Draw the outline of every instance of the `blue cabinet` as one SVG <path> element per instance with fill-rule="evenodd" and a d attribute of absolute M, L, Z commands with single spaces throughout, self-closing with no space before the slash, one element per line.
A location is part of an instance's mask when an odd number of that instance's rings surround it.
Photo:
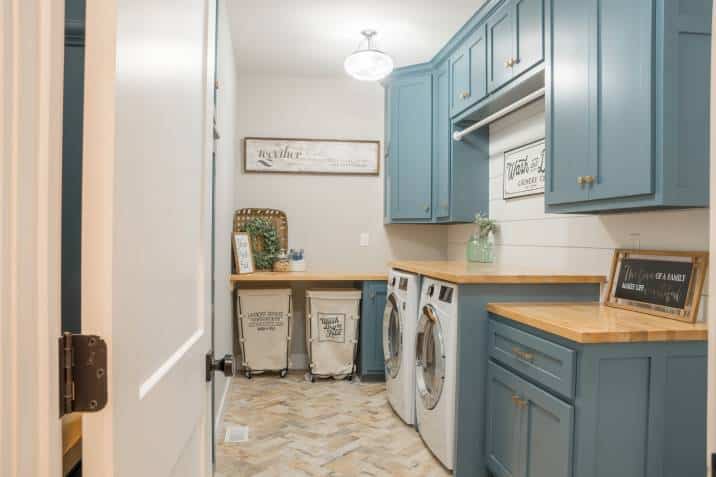
<path fill-rule="evenodd" d="M 488 90 L 492 92 L 498 89 L 512 79 L 513 68 L 513 61 L 515 61 L 515 49 L 514 40 L 515 36 L 513 8 L 510 2 L 507 2 L 487 20 L 488 68 Z"/>
<path fill-rule="evenodd" d="M 488 405 L 486 438 L 487 452 L 487 467 L 497 477 L 569 477 L 571 473 L 571 448 L 574 413 L 573 407 L 526 381 L 501 366 L 491 362 L 488 367 L 487 401 Z"/>
<path fill-rule="evenodd" d="M 387 172 L 385 187 L 385 223 L 453 223 L 473 221 L 476 213 L 488 210 L 489 192 L 489 157 L 487 129 L 473 133 L 467 140 L 457 143 L 450 138 L 454 130 L 459 128 L 450 121 L 451 81 L 449 62 L 446 60 L 434 69 L 423 66 L 398 72 L 386 81 L 386 123 Z"/>
<path fill-rule="evenodd" d="M 546 203 L 548 212 L 594 212 L 610 210 L 664 207 L 703 207 L 708 205 L 708 109 L 710 62 L 710 33 L 711 1 L 691 0 L 688 9 L 668 0 L 636 0 L 628 2 L 601 0 L 549 0 L 546 14 L 551 27 L 547 38 L 546 99 L 547 154 Z"/>
<path fill-rule="evenodd" d="M 579 344 L 491 315 L 487 390 L 487 417 L 485 423 L 487 468 L 497 477 L 595 477 L 644 475 L 698 477 L 705 475 L 706 431 L 707 342 L 677 342 L 598 344 Z M 509 341 L 515 342 L 521 356 L 528 354 L 530 362 L 539 363 L 538 355 L 553 356 L 555 369 L 564 369 L 563 360 L 576 362 L 574 395 L 569 397 L 554 391 L 554 377 L 547 373 L 538 373 L 510 359 L 503 359 L 502 346 L 494 347 L 496 333 L 504 346 Z M 577 357 L 556 351 L 569 348 Z"/>
<path fill-rule="evenodd" d="M 487 46 L 485 25 L 481 24 L 450 59 L 451 95 L 450 114 L 454 116 L 483 99 L 487 94 Z"/>
<path fill-rule="evenodd" d="M 450 186 L 451 182 L 450 165 L 451 140 L 450 135 L 450 107 L 449 103 L 450 91 L 450 77 L 447 61 L 436 70 L 433 79 L 433 110 L 434 114 L 433 125 L 433 206 L 433 217 L 438 220 L 447 220 L 450 216 Z"/>
<path fill-rule="evenodd" d="M 405 76 L 389 83 L 386 97 L 389 105 L 388 126 L 386 142 L 387 155 L 386 198 L 387 221 L 429 221 L 432 217 L 431 203 L 432 199 L 432 75 L 430 71 Z"/>
<path fill-rule="evenodd" d="M 362 295 L 361 320 L 359 342 L 359 372 L 362 379 L 367 380 L 384 380 L 383 330 L 383 315 L 385 308 L 387 296 L 387 283 L 380 281 L 368 281 L 363 283 Z"/>

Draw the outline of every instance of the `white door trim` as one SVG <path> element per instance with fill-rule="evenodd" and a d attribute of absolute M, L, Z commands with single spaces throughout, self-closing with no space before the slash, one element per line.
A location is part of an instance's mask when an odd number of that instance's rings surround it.
<path fill-rule="evenodd" d="M 57 341 L 60 331 L 60 241 L 62 101 L 64 28 L 64 0 L 9 0 L 0 4 L 0 194 L 0 420 L 3 428 L 0 434 L 0 475 L 11 477 L 32 476 L 57 477 L 61 472 L 61 427 L 59 419 Z"/>

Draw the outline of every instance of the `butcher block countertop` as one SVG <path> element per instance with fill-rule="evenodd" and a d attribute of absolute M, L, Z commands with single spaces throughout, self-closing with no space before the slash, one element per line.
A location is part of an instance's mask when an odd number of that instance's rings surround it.
<path fill-rule="evenodd" d="M 638 312 L 609 307 L 596 303 L 489 303 L 486 310 L 504 318 L 580 343 L 607 343 L 701 341 L 707 341 L 707 325 L 703 323 L 692 324 L 654 316 Z"/>
<path fill-rule="evenodd" d="M 387 281 L 387 273 L 349 273 L 327 272 L 256 272 L 248 274 L 232 274 L 229 280 L 234 283 L 244 282 L 272 282 L 323 281 L 327 282 L 350 281 Z"/>
<path fill-rule="evenodd" d="M 606 282 L 606 277 L 601 275 L 579 275 L 557 272 L 547 272 L 517 267 L 506 267 L 495 263 L 490 264 L 449 261 L 394 261 L 389 264 L 393 268 L 457 284 L 572 284 L 587 283 L 600 284 Z"/>

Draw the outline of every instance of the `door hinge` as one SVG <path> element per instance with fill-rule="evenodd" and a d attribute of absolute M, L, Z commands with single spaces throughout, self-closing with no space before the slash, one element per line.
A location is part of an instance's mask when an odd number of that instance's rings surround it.
<path fill-rule="evenodd" d="M 99 336 L 65 333 L 59 340 L 59 384 L 60 388 L 59 399 L 60 417 L 73 412 L 97 412 L 105 407 L 108 399 L 107 360 L 107 344 Z"/>

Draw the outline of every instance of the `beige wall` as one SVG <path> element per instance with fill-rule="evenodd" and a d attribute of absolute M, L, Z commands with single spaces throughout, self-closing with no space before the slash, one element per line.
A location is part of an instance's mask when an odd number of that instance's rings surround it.
<path fill-rule="evenodd" d="M 383 225 L 383 181 L 384 163 L 379 177 L 278 174 L 245 174 L 237 164 L 236 194 L 235 207 L 269 207 L 283 210 L 288 214 L 290 248 L 304 248 L 309 269 L 320 271 L 387 272 L 387 261 L 396 258 L 444 259 L 446 255 L 447 228 L 439 225 Z M 384 132 L 384 113 L 383 90 L 379 84 L 360 82 L 346 78 L 240 76 L 238 92 L 238 136 L 240 140 L 247 136 L 378 140 L 382 143 Z M 304 299 L 302 287 L 294 290 L 296 306 L 293 348 L 295 366 L 300 367 L 304 357 L 303 328 L 302 305 Z M 360 247 L 360 233 L 369 233 L 369 246 Z M 236 161 L 243 160 L 240 150 L 236 155 Z"/>
<path fill-rule="evenodd" d="M 236 100 L 236 67 L 229 19 L 225 2 L 219 2 L 217 58 L 217 77 L 220 87 L 217 93 L 216 121 L 220 137 L 216 144 L 215 221 L 215 287 L 214 348 L 215 355 L 219 357 L 232 352 L 233 345 L 232 336 L 233 327 L 232 322 L 233 315 L 231 290 L 227 278 L 231 271 L 231 262 L 232 258 L 230 240 L 232 228 L 235 186 L 236 124 L 237 105 Z M 223 409 L 224 398 L 229 382 L 221 373 L 216 373 L 214 382 L 215 390 L 215 399 L 214 403 L 217 422 Z"/>
<path fill-rule="evenodd" d="M 707 250 L 709 245 L 709 213 L 707 209 L 664 211 L 593 215 L 572 215 L 544 214 L 544 195 L 506 200 L 502 200 L 503 168 L 503 152 L 545 136 L 544 101 L 539 101 L 495 123 L 490 128 L 490 216 L 498 221 L 499 231 L 495 238 L 496 261 L 508 264 L 528 264 L 532 267 L 563 270 L 578 273 L 608 274 L 614 248 L 628 247 L 676 250 Z M 449 225 L 448 254 L 451 259 L 464 260 L 466 242 L 474 227 L 470 225 Z M 702 317 L 708 300 L 702 300 Z"/>

